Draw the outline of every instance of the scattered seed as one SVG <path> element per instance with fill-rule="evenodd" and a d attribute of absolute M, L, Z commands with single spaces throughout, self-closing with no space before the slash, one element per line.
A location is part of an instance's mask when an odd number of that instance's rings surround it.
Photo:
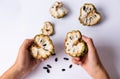
<path fill-rule="evenodd" d="M 50 73 L 50 71 L 51 70 L 47 69 L 47 73 Z"/>
<path fill-rule="evenodd" d="M 73 65 L 71 64 L 70 66 L 69 64 L 69 68 L 72 68 Z"/>
<path fill-rule="evenodd" d="M 47 67 L 43 67 L 43 69 L 49 69 Z"/>
<path fill-rule="evenodd" d="M 58 60 L 58 58 L 55 58 L 55 62 L 59 61 Z"/>
<path fill-rule="evenodd" d="M 65 71 L 65 69 L 62 69 L 62 71 Z"/>
<path fill-rule="evenodd" d="M 47 65 L 48 68 L 52 68 L 52 66 L 48 64 Z"/>
<path fill-rule="evenodd" d="M 63 59 L 65 60 L 69 60 L 69 58 L 64 57 Z"/>

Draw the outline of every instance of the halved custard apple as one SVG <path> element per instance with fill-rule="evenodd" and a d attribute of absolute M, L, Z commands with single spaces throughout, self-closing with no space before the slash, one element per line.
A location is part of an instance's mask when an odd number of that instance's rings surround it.
<path fill-rule="evenodd" d="M 32 45 L 30 51 L 31 49 L 31 53 L 34 58 L 39 59 L 45 59 L 49 57 L 50 55 L 54 54 L 54 46 L 51 39 L 50 40 L 49 36 L 42 34 L 38 34 L 40 35 L 36 35 L 34 38 L 34 44 Z"/>
<path fill-rule="evenodd" d="M 81 23 L 86 26 L 92 26 L 100 22 L 101 18 L 101 16 L 99 12 L 97 12 L 97 10 L 93 4 L 89 3 L 85 3 L 80 9 L 80 14 L 79 19 L 80 23 Z"/>
<path fill-rule="evenodd" d="M 44 22 L 41 29 L 42 33 L 42 34 L 50 36 L 51 35 L 53 35 L 54 31 L 53 24 L 51 22 L 47 21 L 45 22 Z"/>
<path fill-rule="evenodd" d="M 68 12 L 68 11 L 62 2 L 55 1 L 57 2 L 53 3 L 52 7 L 51 5 L 49 12 L 50 11 L 51 16 L 53 16 L 53 17 L 58 19 L 64 17 Z"/>
<path fill-rule="evenodd" d="M 86 42 L 82 40 L 82 36 L 80 31 L 78 30 L 74 30 L 72 31 L 67 33 L 65 40 L 65 52 L 71 56 L 74 57 L 79 57 L 83 56 L 88 52 L 88 48 L 86 43 L 84 43 Z"/>

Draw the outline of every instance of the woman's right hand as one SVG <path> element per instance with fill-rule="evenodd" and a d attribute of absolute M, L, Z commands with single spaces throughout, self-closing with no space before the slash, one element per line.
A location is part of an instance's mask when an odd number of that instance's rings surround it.
<path fill-rule="evenodd" d="M 109 79 L 109 77 L 106 71 L 102 65 L 98 56 L 96 49 L 92 40 L 92 39 L 85 36 L 82 36 L 82 38 L 87 44 L 88 48 L 88 52 L 84 57 L 80 58 L 75 57 L 71 60 L 73 60 L 73 63 L 80 65 L 85 69 L 88 73 L 89 74 L 94 78 L 92 79 L 101 79 L 102 76 L 102 79 Z"/>

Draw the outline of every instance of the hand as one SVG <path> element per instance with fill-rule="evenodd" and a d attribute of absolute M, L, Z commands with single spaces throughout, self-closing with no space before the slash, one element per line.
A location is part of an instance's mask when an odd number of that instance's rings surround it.
<path fill-rule="evenodd" d="M 101 63 L 99 58 L 95 47 L 93 43 L 92 39 L 85 36 L 82 36 L 82 39 L 87 43 L 88 47 L 88 52 L 84 57 L 80 58 L 74 58 L 72 59 L 74 63 L 82 66 L 94 79 L 101 79 L 101 77 L 102 75 L 102 79 L 108 79 L 108 75 Z"/>
<path fill-rule="evenodd" d="M 31 39 L 26 39 L 23 43 L 19 49 L 19 51 L 17 59 L 15 63 L 15 66 L 21 70 L 25 75 L 27 74 L 37 67 L 37 65 L 41 62 L 39 61 L 43 61 L 43 58 L 42 60 L 38 60 L 33 58 L 32 57 L 30 53 L 29 47 L 30 47 L 32 43 L 33 45 L 33 40 Z"/>
<path fill-rule="evenodd" d="M 32 58 L 32 56 L 30 54 L 29 47 L 33 44 L 33 40 L 31 39 L 26 39 L 21 46 L 19 50 L 18 56 L 14 65 L 3 74 L 0 78 L 1 79 L 20 79 L 27 75 L 29 73 L 35 68 L 36 68 L 39 63 L 40 65 L 40 61 L 43 61 L 43 59 L 39 60 Z"/>

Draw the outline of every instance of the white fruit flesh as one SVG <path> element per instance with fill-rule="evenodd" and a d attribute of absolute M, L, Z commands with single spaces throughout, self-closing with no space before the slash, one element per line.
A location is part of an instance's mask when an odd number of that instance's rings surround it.
<path fill-rule="evenodd" d="M 49 37 L 49 36 L 41 34 L 42 35 L 36 35 L 34 39 L 35 44 L 31 47 L 31 52 L 34 58 L 41 59 L 42 58 L 46 58 L 50 56 L 50 55 L 54 53 L 54 47 L 52 42 Z"/>
<path fill-rule="evenodd" d="M 100 21 L 101 17 L 99 13 L 97 11 L 94 5 L 92 4 L 83 4 L 85 5 L 81 7 L 80 11 L 80 15 L 79 19 L 82 24 L 84 25 L 91 26 L 96 24 Z"/>
<path fill-rule="evenodd" d="M 82 40 L 82 36 L 80 32 L 81 31 L 75 30 L 77 31 L 73 31 L 68 33 L 67 34 L 65 42 L 65 52 L 71 56 L 76 57 L 77 56 L 81 56 L 85 53 L 87 53 L 85 51 L 87 47 L 85 42 Z"/>
<path fill-rule="evenodd" d="M 53 34 L 54 33 L 54 29 L 52 23 L 47 21 L 43 23 L 45 24 L 42 25 L 42 30 L 41 28 L 42 34 L 46 35 L 50 35 L 49 36 Z"/>
<path fill-rule="evenodd" d="M 68 11 L 65 7 L 63 3 L 61 2 L 56 1 L 52 6 L 50 9 L 50 14 L 55 18 L 61 18 L 67 14 L 68 12 Z"/>

